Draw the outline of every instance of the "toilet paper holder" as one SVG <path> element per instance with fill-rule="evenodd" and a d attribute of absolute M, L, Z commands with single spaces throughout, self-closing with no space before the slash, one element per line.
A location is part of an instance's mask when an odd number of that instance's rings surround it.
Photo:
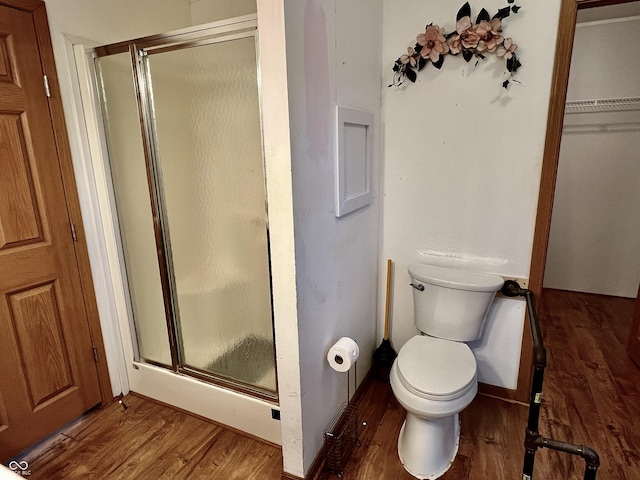
<path fill-rule="evenodd" d="M 347 401 L 343 403 L 337 413 L 324 431 L 325 463 L 325 469 L 331 473 L 335 474 L 338 478 L 342 478 L 345 466 L 353 450 L 356 446 L 360 447 L 360 425 L 358 403 L 355 401 L 351 402 L 350 387 L 350 370 L 347 370 Z M 353 363 L 354 379 L 354 391 L 357 380 L 357 361 Z"/>

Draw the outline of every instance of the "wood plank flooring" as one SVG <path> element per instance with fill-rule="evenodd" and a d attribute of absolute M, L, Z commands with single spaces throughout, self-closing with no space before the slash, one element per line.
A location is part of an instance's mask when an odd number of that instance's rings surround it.
<path fill-rule="evenodd" d="M 28 462 L 32 480 L 77 479 L 113 480 L 126 479 L 152 480 L 223 479 L 279 479 L 282 471 L 281 448 L 251 438 L 166 406 L 135 395 L 128 395 L 123 399 L 129 410 L 116 403 L 90 413 L 71 425 L 64 428 L 55 435 L 20 458 Z"/>
<path fill-rule="evenodd" d="M 545 290 L 539 314 L 548 355 L 548 366 L 545 375 L 540 431 L 544 436 L 590 446 L 599 453 L 602 465 L 597 479 L 610 480 L 640 480 L 640 371 L 624 353 L 635 300 L 550 290 Z M 126 412 L 117 404 L 92 412 L 19 458 L 28 461 L 32 479 L 150 479 L 249 479 L 280 480 L 282 464 L 280 449 L 140 397 L 129 395 L 124 400 L 130 406 Z M 461 415 L 462 433 L 459 453 L 451 469 L 441 479 L 446 480 L 512 480 L 521 478 L 524 436 L 528 407 L 480 395 Z M 388 385 L 373 381 L 364 393 L 360 409 L 360 419 L 366 423 L 361 436 L 362 445 L 355 450 L 344 472 L 343 480 L 412 480 L 397 458 L 396 441 L 405 413 L 395 400 Z M 566 454 L 543 449 L 537 453 L 534 479 L 583 479 L 584 461 Z M 321 473 L 318 480 L 337 480 L 334 474 Z"/>

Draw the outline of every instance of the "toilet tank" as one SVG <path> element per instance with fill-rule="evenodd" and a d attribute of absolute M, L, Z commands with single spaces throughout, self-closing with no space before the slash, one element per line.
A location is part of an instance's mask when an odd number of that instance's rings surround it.
<path fill-rule="evenodd" d="M 487 314 L 497 291 L 502 288 L 504 282 L 502 278 L 495 275 L 464 271 L 426 264 L 417 263 L 409 265 L 408 270 L 412 280 L 414 307 L 414 324 L 422 332 L 434 337 L 463 342 L 477 340 L 481 335 Z"/>

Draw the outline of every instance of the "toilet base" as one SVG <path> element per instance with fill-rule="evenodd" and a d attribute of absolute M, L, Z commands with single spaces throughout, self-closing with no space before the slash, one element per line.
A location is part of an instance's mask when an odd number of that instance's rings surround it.
<path fill-rule="evenodd" d="M 451 466 L 458 452 L 460 432 L 459 413 L 448 417 L 426 420 L 408 412 L 407 417 L 401 429 L 398 441 L 398 451 L 399 457 L 405 469 L 413 476 L 422 480 L 426 479 L 433 480 L 442 476 Z"/>

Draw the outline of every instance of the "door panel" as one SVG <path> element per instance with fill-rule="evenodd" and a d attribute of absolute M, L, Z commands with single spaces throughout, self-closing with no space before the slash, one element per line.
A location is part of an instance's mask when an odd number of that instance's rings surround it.
<path fill-rule="evenodd" d="M 73 386 L 73 382 L 68 354 L 62 333 L 61 315 L 58 306 L 55 283 L 51 283 L 8 295 L 12 324 L 18 344 L 21 363 L 24 365 L 25 381 L 31 402 L 31 407 L 34 411 L 47 400 Z"/>
<path fill-rule="evenodd" d="M 0 249 L 5 249 L 29 242 L 43 240 L 36 198 L 30 194 L 35 191 L 26 149 L 23 122 L 20 115 L 3 113 L 0 117 L 0 137 L 2 141 L 3 172 L 0 178 Z"/>
<path fill-rule="evenodd" d="M 265 182 L 261 132 L 255 36 L 167 51 L 150 51 L 146 57 L 153 110 L 152 120 L 154 127 L 160 177 L 158 188 L 162 194 L 170 248 L 171 270 L 175 283 L 176 321 L 180 367 L 228 379 L 275 396 L 276 385 Z"/>
<path fill-rule="evenodd" d="M 0 459 L 4 461 L 100 402 L 101 396 L 89 327 L 86 314 L 64 188 L 45 88 L 34 22 L 31 13 L 0 5 L 0 351 L 2 355 L 0 370 Z"/>

